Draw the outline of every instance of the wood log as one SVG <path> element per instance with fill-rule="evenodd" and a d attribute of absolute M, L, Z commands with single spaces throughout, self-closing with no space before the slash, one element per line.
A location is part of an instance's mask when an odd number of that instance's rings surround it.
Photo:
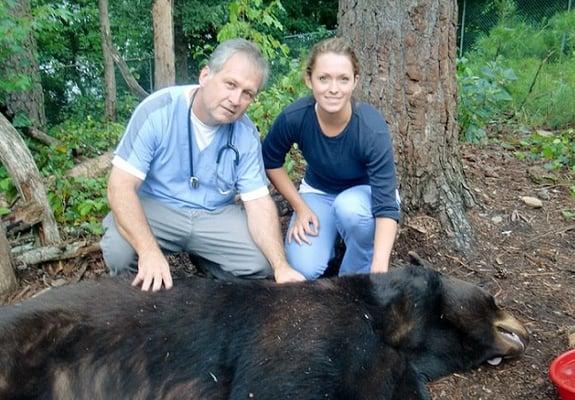
<path fill-rule="evenodd" d="M 27 135 L 40 142 L 49 146 L 51 145 L 55 145 L 60 143 L 60 141 L 40 130 L 34 127 L 31 127 L 27 129 Z"/>
<path fill-rule="evenodd" d="M 57 246 L 47 246 L 30 250 L 14 257 L 17 262 L 29 265 L 43 263 L 43 262 L 54 261 L 83 256 L 99 250 L 100 246 L 99 243 L 95 243 L 84 241 L 81 241 Z"/>
<path fill-rule="evenodd" d="M 43 208 L 38 204 L 32 201 L 12 210 L 11 214 L 3 218 L 3 219 L 6 224 L 6 231 L 12 234 L 24 231 L 41 222 L 43 217 Z"/>
<path fill-rule="evenodd" d="M 6 294 L 12 290 L 17 286 L 17 281 L 12 262 L 12 258 L 10 254 L 10 247 L 6 237 L 4 226 L 0 222 L 0 295 Z"/>
<path fill-rule="evenodd" d="M 106 172 L 110 169 L 111 165 L 111 161 L 113 157 L 113 151 L 109 151 L 95 158 L 88 159 L 75 166 L 66 172 L 66 176 L 75 177 L 84 177 L 91 178 L 99 176 Z"/>

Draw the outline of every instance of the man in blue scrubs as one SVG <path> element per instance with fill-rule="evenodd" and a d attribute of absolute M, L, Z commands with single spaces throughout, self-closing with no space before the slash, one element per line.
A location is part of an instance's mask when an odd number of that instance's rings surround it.
<path fill-rule="evenodd" d="M 223 278 L 265 278 L 273 275 L 278 283 L 305 279 L 286 262 L 275 204 L 269 194 L 257 129 L 244 113 L 267 79 L 268 66 L 257 47 L 244 39 L 233 39 L 220 44 L 199 76 L 199 85 L 170 87 L 153 93 L 137 107 L 116 150 L 108 186 L 108 196 L 111 212 L 104 220 L 105 233 L 101 242 L 104 259 L 112 275 L 128 272 L 137 273 L 132 285 L 141 285 L 142 290 L 158 290 L 172 287 L 172 277 L 164 252 L 186 251 L 201 257 L 214 275 Z M 234 201 L 237 194 L 242 201 L 240 205 Z"/>

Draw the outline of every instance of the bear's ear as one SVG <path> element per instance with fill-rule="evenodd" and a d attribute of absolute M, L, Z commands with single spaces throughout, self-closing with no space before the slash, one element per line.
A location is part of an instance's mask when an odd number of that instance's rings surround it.
<path fill-rule="evenodd" d="M 434 270 L 433 269 L 432 265 L 425 260 L 418 254 L 414 251 L 410 251 L 408 252 L 409 262 L 414 265 L 421 266 Z"/>

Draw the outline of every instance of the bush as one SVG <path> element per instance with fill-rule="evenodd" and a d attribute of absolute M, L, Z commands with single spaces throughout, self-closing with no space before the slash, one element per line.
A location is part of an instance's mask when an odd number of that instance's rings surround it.
<path fill-rule="evenodd" d="M 481 67 L 477 70 L 473 69 L 465 57 L 458 61 L 457 69 L 458 73 L 458 109 L 461 140 L 474 143 L 486 138 L 485 128 L 488 124 L 501 119 L 511 103 L 512 98 L 507 89 L 510 83 L 517 79 L 513 69 L 503 67 L 500 58 Z"/>
<path fill-rule="evenodd" d="M 559 13 L 540 24 L 530 24 L 513 15 L 501 19 L 498 25 L 476 42 L 473 50 L 466 53 L 466 57 L 458 62 L 459 104 L 459 119 L 461 127 L 461 139 L 468 141 L 475 142 L 485 137 L 485 128 L 489 123 L 503 123 L 502 116 L 506 116 L 505 120 L 522 126 L 543 127 L 550 129 L 566 129 L 575 124 L 575 11 Z"/>

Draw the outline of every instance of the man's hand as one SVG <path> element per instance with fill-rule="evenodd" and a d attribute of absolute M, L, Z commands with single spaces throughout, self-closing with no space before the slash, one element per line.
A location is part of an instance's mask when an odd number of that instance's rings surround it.
<path fill-rule="evenodd" d="M 274 271 L 274 277 L 277 283 L 282 283 L 297 282 L 305 281 L 306 279 L 302 274 L 286 264 L 285 266 L 277 267 Z"/>
<path fill-rule="evenodd" d="M 160 250 L 149 253 L 139 255 L 138 268 L 138 272 L 132 283 L 132 286 L 138 286 L 141 284 L 142 291 L 147 291 L 151 288 L 153 292 L 161 290 L 162 284 L 169 290 L 173 285 L 172 279 L 168 262 Z"/>

